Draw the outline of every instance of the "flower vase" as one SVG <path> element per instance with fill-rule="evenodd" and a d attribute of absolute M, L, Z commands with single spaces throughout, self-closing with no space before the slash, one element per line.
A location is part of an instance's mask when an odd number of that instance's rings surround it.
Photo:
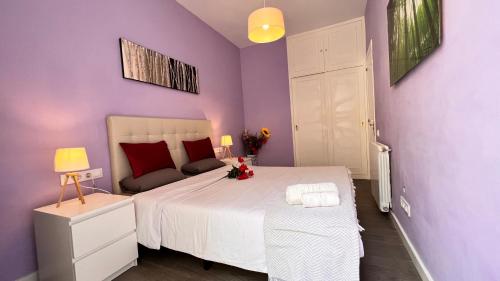
<path fill-rule="evenodd" d="M 247 156 L 251 161 L 252 165 L 257 166 L 257 155 L 249 154 Z"/>

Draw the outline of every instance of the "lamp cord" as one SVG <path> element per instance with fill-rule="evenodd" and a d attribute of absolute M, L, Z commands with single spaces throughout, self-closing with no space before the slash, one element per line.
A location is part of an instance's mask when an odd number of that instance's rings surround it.
<path fill-rule="evenodd" d="M 80 184 L 80 186 L 87 189 L 91 189 L 93 194 L 95 190 L 103 192 L 109 194 L 110 194 L 112 193 L 108 191 L 103 189 L 97 188 L 95 182 L 93 175 L 91 177 L 92 183 L 92 187 L 86 186 Z"/>
<path fill-rule="evenodd" d="M 92 189 L 90 190 L 96 191 L 94 190 L 100 191 L 104 193 L 110 194 L 112 193 L 106 190 L 94 187 L 85 186 L 83 185 L 79 185 L 82 187 L 88 189 Z"/>

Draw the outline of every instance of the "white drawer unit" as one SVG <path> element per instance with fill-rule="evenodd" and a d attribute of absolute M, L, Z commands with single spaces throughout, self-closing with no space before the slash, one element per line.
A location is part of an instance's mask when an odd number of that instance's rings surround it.
<path fill-rule="evenodd" d="M 135 223 L 134 204 L 128 204 L 124 206 L 101 215 L 89 220 L 78 223 L 71 226 L 73 247 L 73 257 L 78 258 L 87 254 L 97 249 L 102 245 L 105 245 L 123 236 L 124 234 L 132 232 L 135 230 Z M 115 222 L 121 222 L 118 224 Z"/>
<path fill-rule="evenodd" d="M 114 275 L 122 269 L 124 264 L 129 264 L 131 260 L 135 260 L 137 257 L 137 238 L 135 233 L 131 233 L 126 237 L 80 260 L 75 263 L 75 272 L 76 280 L 104 280 Z"/>
<path fill-rule="evenodd" d="M 54 204 L 34 210 L 34 219 L 37 250 L 39 280 L 111 280 L 131 267 L 137 264 L 136 260 L 138 256 L 134 206 L 132 197 L 97 193 L 85 196 L 86 204 L 82 205 L 78 199 L 69 200 L 62 203 L 60 208 L 56 208 Z"/>

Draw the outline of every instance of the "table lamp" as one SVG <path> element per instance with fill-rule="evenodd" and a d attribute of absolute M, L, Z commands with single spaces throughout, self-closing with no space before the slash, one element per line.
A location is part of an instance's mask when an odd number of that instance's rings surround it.
<path fill-rule="evenodd" d="M 230 148 L 233 144 L 231 135 L 225 135 L 221 137 L 221 145 L 223 148 L 223 158 L 233 158 Z"/>
<path fill-rule="evenodd" d="M 78 197 L 82 204 L 86 204 L 81 189 L 79 182 L 79 174 L 75 172 L 83 170 L 89 169 L 89 164 L 88 159 L 85 148 L 81 147 L 79 148 L 63 148 L 57 149 L 55 154 L 54 161 L 54 172 L 65 172 L 65 180 L 63 185 L 61 188 L 58 202 L 56 206 L 57 208 L 60 207 L 68 181 L 70 177 L 73 179 L 76 189 Z"/>

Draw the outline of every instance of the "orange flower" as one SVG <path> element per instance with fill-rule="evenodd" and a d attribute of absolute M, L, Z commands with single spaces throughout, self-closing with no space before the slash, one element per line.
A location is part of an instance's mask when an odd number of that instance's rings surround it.
<path fill-rule="evenodd" d="M 269 139 L 271 137 L 271 133 L 269 129 L 264 127 L 264 128 L 261 129 L 261 134 L 267 139 Z"/>

